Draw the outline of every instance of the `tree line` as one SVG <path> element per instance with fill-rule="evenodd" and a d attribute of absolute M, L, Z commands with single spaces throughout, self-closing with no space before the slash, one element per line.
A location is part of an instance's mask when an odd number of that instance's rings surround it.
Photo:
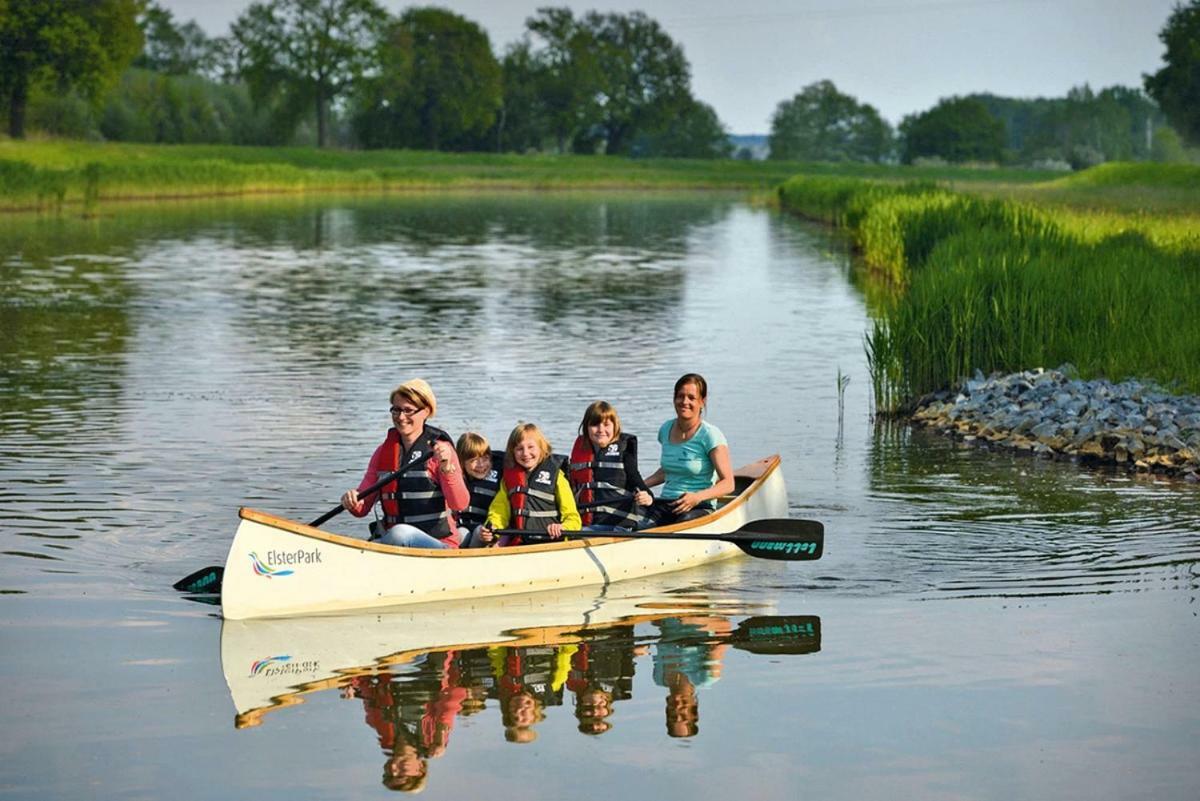
<path fill-rule="evenodd" d="M 829 80 L 814 82 L 778 105 L 772 118 L 769 138 L 770 158 L 806 161 L 902 162 L 908 164 L 924 161 L 1003 163 L 1017 163 L 1078 169 L 1111 160 L 1184 160 L 1184 143 L 1200 147 L 1200 0 L 1176 6 L 1159 36 L 1166 48 L 1163 69 L 1144 77 L 1144 89 L 1113 86 L 1096 92 L 1086 85 L 1073 89 L 1063 98 L 1014 99 L 984 93 L 942 99 L 933 108 L 906 116 L 894 130 L 873 106 L 843 93 Z"/>
<path fill-rule="evenodd" d="M 23 137 L 28 112 L 35 127 L 61 134 L 131 141 L 341 145 L 361 147 L 523 152 L 528 150 L 644 156 L 723 157 L 732 154 L 727 132 L 713 109 L 692 95 L 690 66 L 680 46 L 652 19 L 639 12 L 576 15 L 567 8 L 543 8 L 527 20 L 524 35 L 498 58 L 485 31 L 475 22 L 440 7 L 414 7 L 393 16 L 374 0 L 267 0 L 251 3 L 223 37 L 208 38 L 195 22 L 181 23 L 157 3 L 131 0 L 0 0 L 0 46 L 6 46 L 0 86 L 9 111 L 9 135 Z"/>
<path fill-rule="evenodd" d="M 925 163 L 930 162 L 1019 164 L 1076 170 L 1107 161 L 1124 160 L 1182 161 L 1185 157 L 1183 143 L 1153 98 L 1139 89 L 1115 86 L 1096 92 L 1086 85 L 1071 90 L 1064 98 L 1021 99 L 979 94 L 943 99 L 930 109 L 906 116 L 894 131 L 874 108 L 838 91 L 831 81 L 818 81 L 777 107 L 769 135 L 770 158 L 787 160 Z"/>
<path fill-rule="evenodd" d="M 222 37 L 208 37 L 194 21 L 182 22 L 152 0 L 0 0 L 0 96 L 7 110 L 9 135 L 20 139 L 28 125 L 60 135 L 140 142 L 339 145 L 348 147 L 518 152 L 537 151 L 714 158 L 732 155 L 727 131 L 713 109 L 692 95 L 690 65 L 682 50 L 656 21 L 639 12 L 577 14 L 566 8 L 544 7 L 526 21 L 524 34 L 497 58 L 485 31 L 471 20 L 439 7 L 413 7 L 393 16 L 375 0 L 262 0 L 250 4 Z M 1082 167 L 1111 159 L 1179 159 L 1185 142 L 1200 146 L 1200 0 L 1177 6 L 1161 33 L 1167 66 L 1145 79 L 1144 89 L 1115 86 L 1096 91 L 1085 85 L 1060 98 L 1016 99 L 980 94 L 943 99 L 931 109 L 906 116 L 894 130 L 874 107 L 841 92 L 831 81 L 817 81 L 776 107 L 768 140 L 771 158 L 803 161 L 1020 163 Z"/>

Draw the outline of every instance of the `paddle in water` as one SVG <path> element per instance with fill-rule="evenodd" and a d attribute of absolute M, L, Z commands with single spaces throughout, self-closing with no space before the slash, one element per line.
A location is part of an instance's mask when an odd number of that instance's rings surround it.
<path fill-rule="evenodd" d="M 220 593 L 224 567 L 213 565 L 198 570 L 174 583 L 173 588 L 183 592 L 199 594 L 211 594 Z M 360 492 L 361 495 L 369 495 L 393 480 L 398 473 L 393 472 L 385 474 L 374 483 Z M 308 524 L 312 527 L 318 527 L 344 511 L 344 507 L 339 504 Z"/>

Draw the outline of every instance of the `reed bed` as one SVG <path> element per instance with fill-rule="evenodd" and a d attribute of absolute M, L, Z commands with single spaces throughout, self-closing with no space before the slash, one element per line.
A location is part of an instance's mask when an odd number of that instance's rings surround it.
<path fill-rule="evenodd" d="M 844 179 L 801 177 L 788 181 L 778 190 L 782 207 L 847 228 L 870 270 L 895 287 L 865 339 L 878 411 L 886 413 L 904 410 L 925 394 L 953 385 L 977 372 L 1013 372 L 1039 366 L 1075 365 L 1083 377 L 1148 379 L 1174 390 L 1200 391 L 1200 326 L 1194 321 L 1200 304 L 1200 247 L 1186 222 L 1063 209 L 958 193 L 925 184 L 889 185 Z"/>

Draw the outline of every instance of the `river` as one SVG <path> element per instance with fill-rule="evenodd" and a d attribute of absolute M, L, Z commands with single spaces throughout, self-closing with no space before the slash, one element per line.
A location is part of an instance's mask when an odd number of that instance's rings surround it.
<path fill-rule="evenodd" d="M 847 247 L 825 231 L 725 194 L 455 194 L 184 203 L 107 208 L 99 218 L 9 216 L 0 221 L 0 799 L 371 798 L 416 789 L 434 798 L 893 799 L 1194 799 L 1200 795 L 1200 574 L 1200 493 L 1190 485 L 967 447 L 927 433 L 873 422 L 863 339 L 871 311 Z M 454 433 L 477 429 L 499 444 L 518 419 L 539 422 L 558 450 L 568 450 L 586 404 L 602 397 L 617 405 L 625 430 L 640 435 L 644 473 L 656 465 L 656 427 L 670 416 L 673 380 L 693 370 L 709 379 L 709 418 L 727 434 L 734 465 L 781 453 L 793 515 L 826 524 L 825 557 L 814 563 L 744 559 L 621 586 L 308 620 L 222 624 L 218 608 L 181 597 L 169 585 L 201 565 L 222 563 L 242 505 L 304 520 L 328 510 L 358 478 L 387 427 L 388 390 L 407 378 L 426 377 L 439 395 L 436 423 Z M 343 514 L 325 528 L 361 537 L 362 522 Z"/>

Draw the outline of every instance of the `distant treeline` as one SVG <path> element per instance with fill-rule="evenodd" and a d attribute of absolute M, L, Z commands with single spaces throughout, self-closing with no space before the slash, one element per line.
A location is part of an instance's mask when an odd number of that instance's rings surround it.
<path fill-rule="evenodd" d="M 943 99 L 931 109 L 905 117 L 895 132 L 873 107 L 838 91 L 831 81 L 819 81 L 778 106 L 772 121 L 769 158 L 805 161 L 862 161 L 866 162 L 1020 164 L 1063 169 L 1080 169 L 1110 161 L 1186 161 L 1185 149 L 1154 101 L 1139 89 L 1114 86 L 1095 93 L 1088 85 L 1071 90 L 1065 98 L 1016 99 L 983 94 Z"/>
<path fill-rule="evenodd" d="M 57 136 L 145 143 L 304 145 L 458 151 L 612 154 L 641 157 L 719 158 L 734 155 L 730 137 L 714 110 L 694 96 L 684 51 L 657 22 L 640 12 L 575 14 L 567 8 L 542 8 L 526 20 L 524 34 L 497 58 L 485 31 L 473 21 L 440 7 L 413 7 L 393 16 L 376 0 L 264 0 L 250 3 L 223 37 L 208 37 L 194 21 L 182 22 L 152 0 L 0 0 L 0 98 L 8 108 L 10 137 L 22 138 L 28 126 Z M 981 94 L 943 99 L 933 108 L 905 117 L 895 129 L 871 106 L 839 91 L 831 81 L 817 81 L 776 107 L 769 138 L 770 159 L 815 162 L 1005 164 L 1077 169 L 1112 160 L 1187 160 L 1178 131 L 1200 142 L 1200 49 L 1200 0 L 1178 7 L 1160 36 L 1167 46 L 1166 68 L 1146 79 L 1146 90 L 1115 86 L 1096 92 L 1084 85 L 1063 98 L 1013 99 Z"/>

